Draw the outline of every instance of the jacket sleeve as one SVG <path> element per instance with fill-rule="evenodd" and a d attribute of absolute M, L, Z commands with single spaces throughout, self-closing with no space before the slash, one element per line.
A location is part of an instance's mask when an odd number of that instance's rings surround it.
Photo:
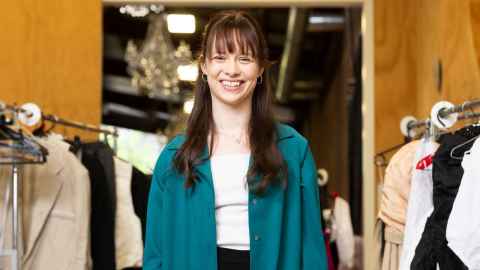
<path fill-rule="evenodd" d="M 162 200 L 164 191 L 161 179 L 164 172 L 163 171 L 160 164 L 162 157 L 160 157 L 155 168 L 150 189 L 147 210 L 147 219 L 144 254 L 143 269 L 146 270 L 159 270 L 164 269 L 163 265 L 162 248 L 161 240 L 163 234 L 162 225 L 162 220 L 164 217 L 164 208 Z"/>
<path fill-rule="evenodd" d="M 72 159 L 73 177 L 73 182 L 75 193 L 74 199 L 75 214 L 78 218 L 76 220 L 76 224 L 77 238 L 75 242 L 76 244 L 76 255 L 68 269 L 75 270 L 87 270 L 92 268 L 91 256 L 90 251 L 91 250 L 89 233 L 90 231 L 91 198 L 90 179 L 88 172 L 78 159 L 72 155 L 67 157 Z"/>
<path fill-rule="evenodd" d="M 302 203 L 302 270 L 308 270 L 315 269 L 324 270 L 328 269 L 325 245 L 321 223 L 319 193 L 317 183 L 316 165 L 309 147 L 307 143 L 304 152 L 304 157 L 301 166 Z"/>

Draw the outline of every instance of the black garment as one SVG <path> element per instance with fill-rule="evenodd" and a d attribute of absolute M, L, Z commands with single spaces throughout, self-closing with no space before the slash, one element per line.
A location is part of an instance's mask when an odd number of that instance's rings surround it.
<path fill-rule="evenodd" d="M 339 259 L 338 248 L 336 242 L 337 241 L 330 241 L 330 247 L 331 253 L 333 264 L 335 269 L 338 269 L 339 263 Z"/>
<path fill-rule="evenodd" d="M 93 264 L 93 270 L 116 270 L 115 251 L 115 226 L 116 196 L 115 176 L 113 156 L 113 151 L 105 144 L 99 142 L 97 143 L 82 144 L 82 162 L 89 172 L 91 184 L 91 252 Z"/>
<path fill-rule="evenodd" d="M 411 270 L 435 270 L 437 262 L 442 270 L 457 270 L 468 269 L 447 245 L 446 234 L 446 229 L 449 216 L 463 176 L 463 169 L 461 165 L 462 160 L 452 159 L 449 154 L 453 148 L 470 139 L 479 134 L 469 129 L 465 128 L 453 134 L 448 134 L 441 138 L 440 142 L 441 144 L 436 153 L 433 160 L 433 201 L 434 209 L 427 221 L 420 241 L 416 248 L 414 257 L 411 264 Z M 473 142 L 455 152 L 462 157 L 463 153 L 471 148 Z"/>
<path fill-rule="evenodd" d="M 145 244 L 146 221 L 147 213 L 148 198 L 151 182 L 152 175 L 146 175 L 134 167 L 133 166 L 131 186 L 131 191 L 134 209 L 135 213 L 139 218 L 141 222 L 142 228 L 142 239 Z"/>
<path fill-rule="evenodd" d="M 217 252 L 218 270 L 250 270 L 250 253 L 247 249 L 246 251 L 242 250 L 236 250 L 217 247 Z"/>

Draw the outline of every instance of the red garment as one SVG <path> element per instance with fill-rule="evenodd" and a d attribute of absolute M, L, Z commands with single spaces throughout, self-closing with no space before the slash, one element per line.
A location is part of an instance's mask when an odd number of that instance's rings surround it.
<path fill-rule="evenodd" d="M 324 238 L 326 250 L 327 259 L 328 263 L 328 270 L 335 270 L 332 254 L 330 246 L 330 233 L 327 228 L 327 230 L 324 231 Z"/>

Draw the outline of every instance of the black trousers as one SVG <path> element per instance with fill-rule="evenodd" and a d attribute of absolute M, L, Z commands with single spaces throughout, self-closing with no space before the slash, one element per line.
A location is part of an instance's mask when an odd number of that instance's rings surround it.
<path fill-rule="evenodd" d="M 218 270 L 250 270 L 250 252 L 248 251 L 228 249 L 217 247 L 217 254 Z"/>

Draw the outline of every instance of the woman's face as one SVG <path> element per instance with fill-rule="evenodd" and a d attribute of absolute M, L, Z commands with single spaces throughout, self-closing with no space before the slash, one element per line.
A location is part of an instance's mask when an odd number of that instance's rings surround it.
<path fill-rule="evenodd" d="M 257 82 L 257 78 L 262 74 L 263 70 L 259 65 L 257 59 L 253 58 L 251 53 L 242 54 L 237 43 L 234 52 L 218 52 L 213 45 L 211 56 L 207 57 L 201 67 L 203 73 L 207 75 L 209 86 L 212 98 L 212 102 L 220 102 L 226 105 L 234 107 L 238 107 L 246 102 L 250 102 Z"/>

